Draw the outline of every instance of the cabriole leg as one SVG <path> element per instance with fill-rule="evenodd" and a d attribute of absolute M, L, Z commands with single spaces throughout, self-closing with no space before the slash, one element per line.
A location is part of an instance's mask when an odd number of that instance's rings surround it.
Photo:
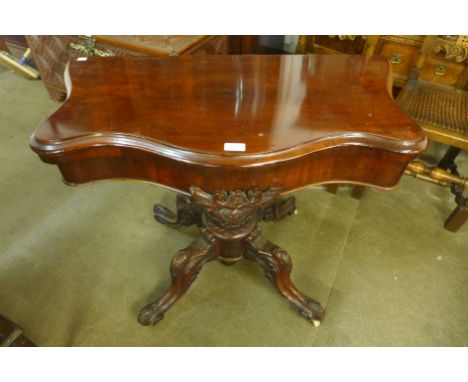
<path fill-rule="evenodd" d="M 292 304 L 296 306 L 302 316 L 313 323 L 316 327 L 320 325 L 324 312 L 322 308 L 318 302 L 304 295 L 295 287 L 290 278 L 290 274 L 292 270 L 292 264 L 290 256 L 285 251 L 269 241 L 262 236 L 260 228 L 258 226 L 255 231 L 247 238 L 248 248 L 244 256 L 248 259 L 255 261 L 260 264 L 268 280 L 275 286 L 279 293 L 289 300 Z"/>

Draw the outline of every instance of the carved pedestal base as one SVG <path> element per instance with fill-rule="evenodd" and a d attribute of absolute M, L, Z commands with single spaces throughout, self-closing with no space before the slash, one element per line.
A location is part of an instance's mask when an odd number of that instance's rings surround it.
<path fill-rule="evenodd" d="M 295 287 L 290 279 L 292 264 L 290 256 L 282 249 L 264 238 L 257 223 L 262 220 L 269 221 L 277 221 L 295 212 L 295 201 L 293 197 L 281 200 L 279 188 L 273 188 L 263 193 L 257 189 L 246 191 L 219 192 L 211 195 L 196 187 L 191 187 L 191 196 L 177 195 L 177 214 L 158 204 L 154 208 L 155 218 L 161 223 L 176 227 L 197 224 L 200 228 L 200 237 L 184 249 L 179 251 L 172 260 L 170 269 L 172 284 L 162 298 L 144 307 L 137 320 L 144 325 L 153 325 L 162 319 L 169 308 L 185 293 L 196 278 L 201 269 L 207 262 L 217 259 L 226 265 L 232 265 L 243 258 L 259 263 L 265 275 L 275 288 L 297 308 L 301 315 L 318 326 L 323 316 L 323 310 L 319 303 L 304 295 Z"/>

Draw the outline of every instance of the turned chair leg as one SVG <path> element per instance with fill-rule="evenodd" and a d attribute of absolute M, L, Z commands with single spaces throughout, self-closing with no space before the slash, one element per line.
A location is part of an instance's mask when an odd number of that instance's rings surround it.
<path fill-rule="evenodd" d="M 214 260 L 219 256 L 215 250 L 215 239 L 209 236 L 205 229 L 202 229 L 202 236 L 193 242 L 186 248 L 179 251 L 172 260 L 170 269 L 172 284 L 162 298 L 144 307 L 141 311 L 138 317 L 138 321 L 143 325 L 153 325 L 163 319 L 164 315 L 187 290 L 195 280 L 203 266 L 208 262 Z"/>
<path fill-rule="evenodd" d="M 248 247 L 244 257 L 250 260 L 257 262 L 262 268 L 266 277 L 278 291 L 282 295 L 292 303 L 298 310 L 302 316 L 313 323 L 315 327 L 319 326 L 324 314 L 322 307 L 318 302 L 304 295 L 295 287 L 290 278 L 290 274 L 292 270 L 292 262 L 290 256 L 285 251 L 269 241 L 262 236 L 260 228 L 258 226 L 255 231 L 249 235 L 246 240 Z"/>

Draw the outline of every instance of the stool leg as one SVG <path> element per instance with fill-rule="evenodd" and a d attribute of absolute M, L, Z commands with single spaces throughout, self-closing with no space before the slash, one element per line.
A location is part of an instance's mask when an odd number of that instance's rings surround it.
<path fill-rule="evenodd" d="M 250 260 L 256 261 L 262 267 L 266 277 L 278 291 L 282 295 L 292 303 L 299 311 L 302 316 L 313 323 L 316 327 L 320 325 L 324 312 L 322 308 L 318 302 L 302 294 L 293 284 L 290 278 L 290 274 L 292 270 L 292 262 L 290 257 L 287 252 L 277 246 L 264 238 L 258 226 L 255 231 L 245 240 L 248 247 L 244 257 Z"/>
<path fill-rule="evenodd" d="M 452 232 L 457 232 L 465 222 L 468 218 L 468 199 L 463 197 L 461 192 L 456 197 L 457 206 L 454 210 L 446 220 L 444 226 L 448 230 Z"/>
<path fill-rule="evenodd" d="M 215 239 L 208 240 L 203 236 L 193 242 L 186 248 L 179 251 L 172 260 L 170 268 L 172 283 L 168 290 L 162 298 L 148 305 L 142 309 L 138 317 L 138 321 L 143 325 L 153 325 L 163 319 L 165 314 L 181 296 L 183 296 L 190 286 L 195 280 L 203 266 L 208 262 L 215 260 L 218 256 L 217 251 L 214 250 L 215 244 Z"/>

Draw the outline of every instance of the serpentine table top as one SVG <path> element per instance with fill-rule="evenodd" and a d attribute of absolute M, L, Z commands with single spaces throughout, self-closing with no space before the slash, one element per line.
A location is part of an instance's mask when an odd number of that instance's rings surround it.
<path fill-rule="evenodd" d="M 260 233 L 259 220 L 278 220 L 295 211 L 293 196 L 281 201 L 279 195 L 313 184 L 332 183 L 352 183 L 384 189 L 395 188 L 409 161 L 425 149 L 428 140 L 421 129 L 401 111 L 391 96 L 392 75 L 389 63 L 384 57 L 306 55 L 133 57 L 77 58 L 68 64 L 68 97 L 63 106 L 39 126 L 31 138 L 30 145 L 43 161 L 57 165 L 68 184 L 79 184 L 112 179 L 130 179 L 152 182 L 179 191 L 177 215 L 158 205 L 154 208 L 157 221 L 174 226 L 198 224 L 202 237 L 176 255 L 171 266 L 172 285 L 162 299 L 145 307 L 139 317 L 141 324 L 155 324 L 187 289 L 205 263 L 216 258 L 227 264 L 232 264 L 244 257 L 258 262 L 278 291 L 297 307 L 303 316 L 318 325 L 324 312 L 318 303 L 297 291 L 289 279 L 291 263 L 286 252 L 263 238 Z"/>
<path fill-rule="evenodd" d="M 401 111 L 392 99 L 390 66 L 384 57 L 285 55 L 281 56 L 195 56 L 159 58 L 138 57 L 79 58 L 69 64 L 71 94 L 63 106 L 37 129 L 31 140 L 31 145 L 44 161 L 58 165 L 66 182 L 77 184 L 112 178 L 131 178 L 153 182 L 184 192 L 194 185 L 209 191 L 255 187 L 266 188 L 277 185 L 288 191 L 312 184 L 331 182 L 342 183 L 355 183 L 387 189 L 394 187 L 408 162 L 425 148 L 427 142 L 423 131 Z"/>

